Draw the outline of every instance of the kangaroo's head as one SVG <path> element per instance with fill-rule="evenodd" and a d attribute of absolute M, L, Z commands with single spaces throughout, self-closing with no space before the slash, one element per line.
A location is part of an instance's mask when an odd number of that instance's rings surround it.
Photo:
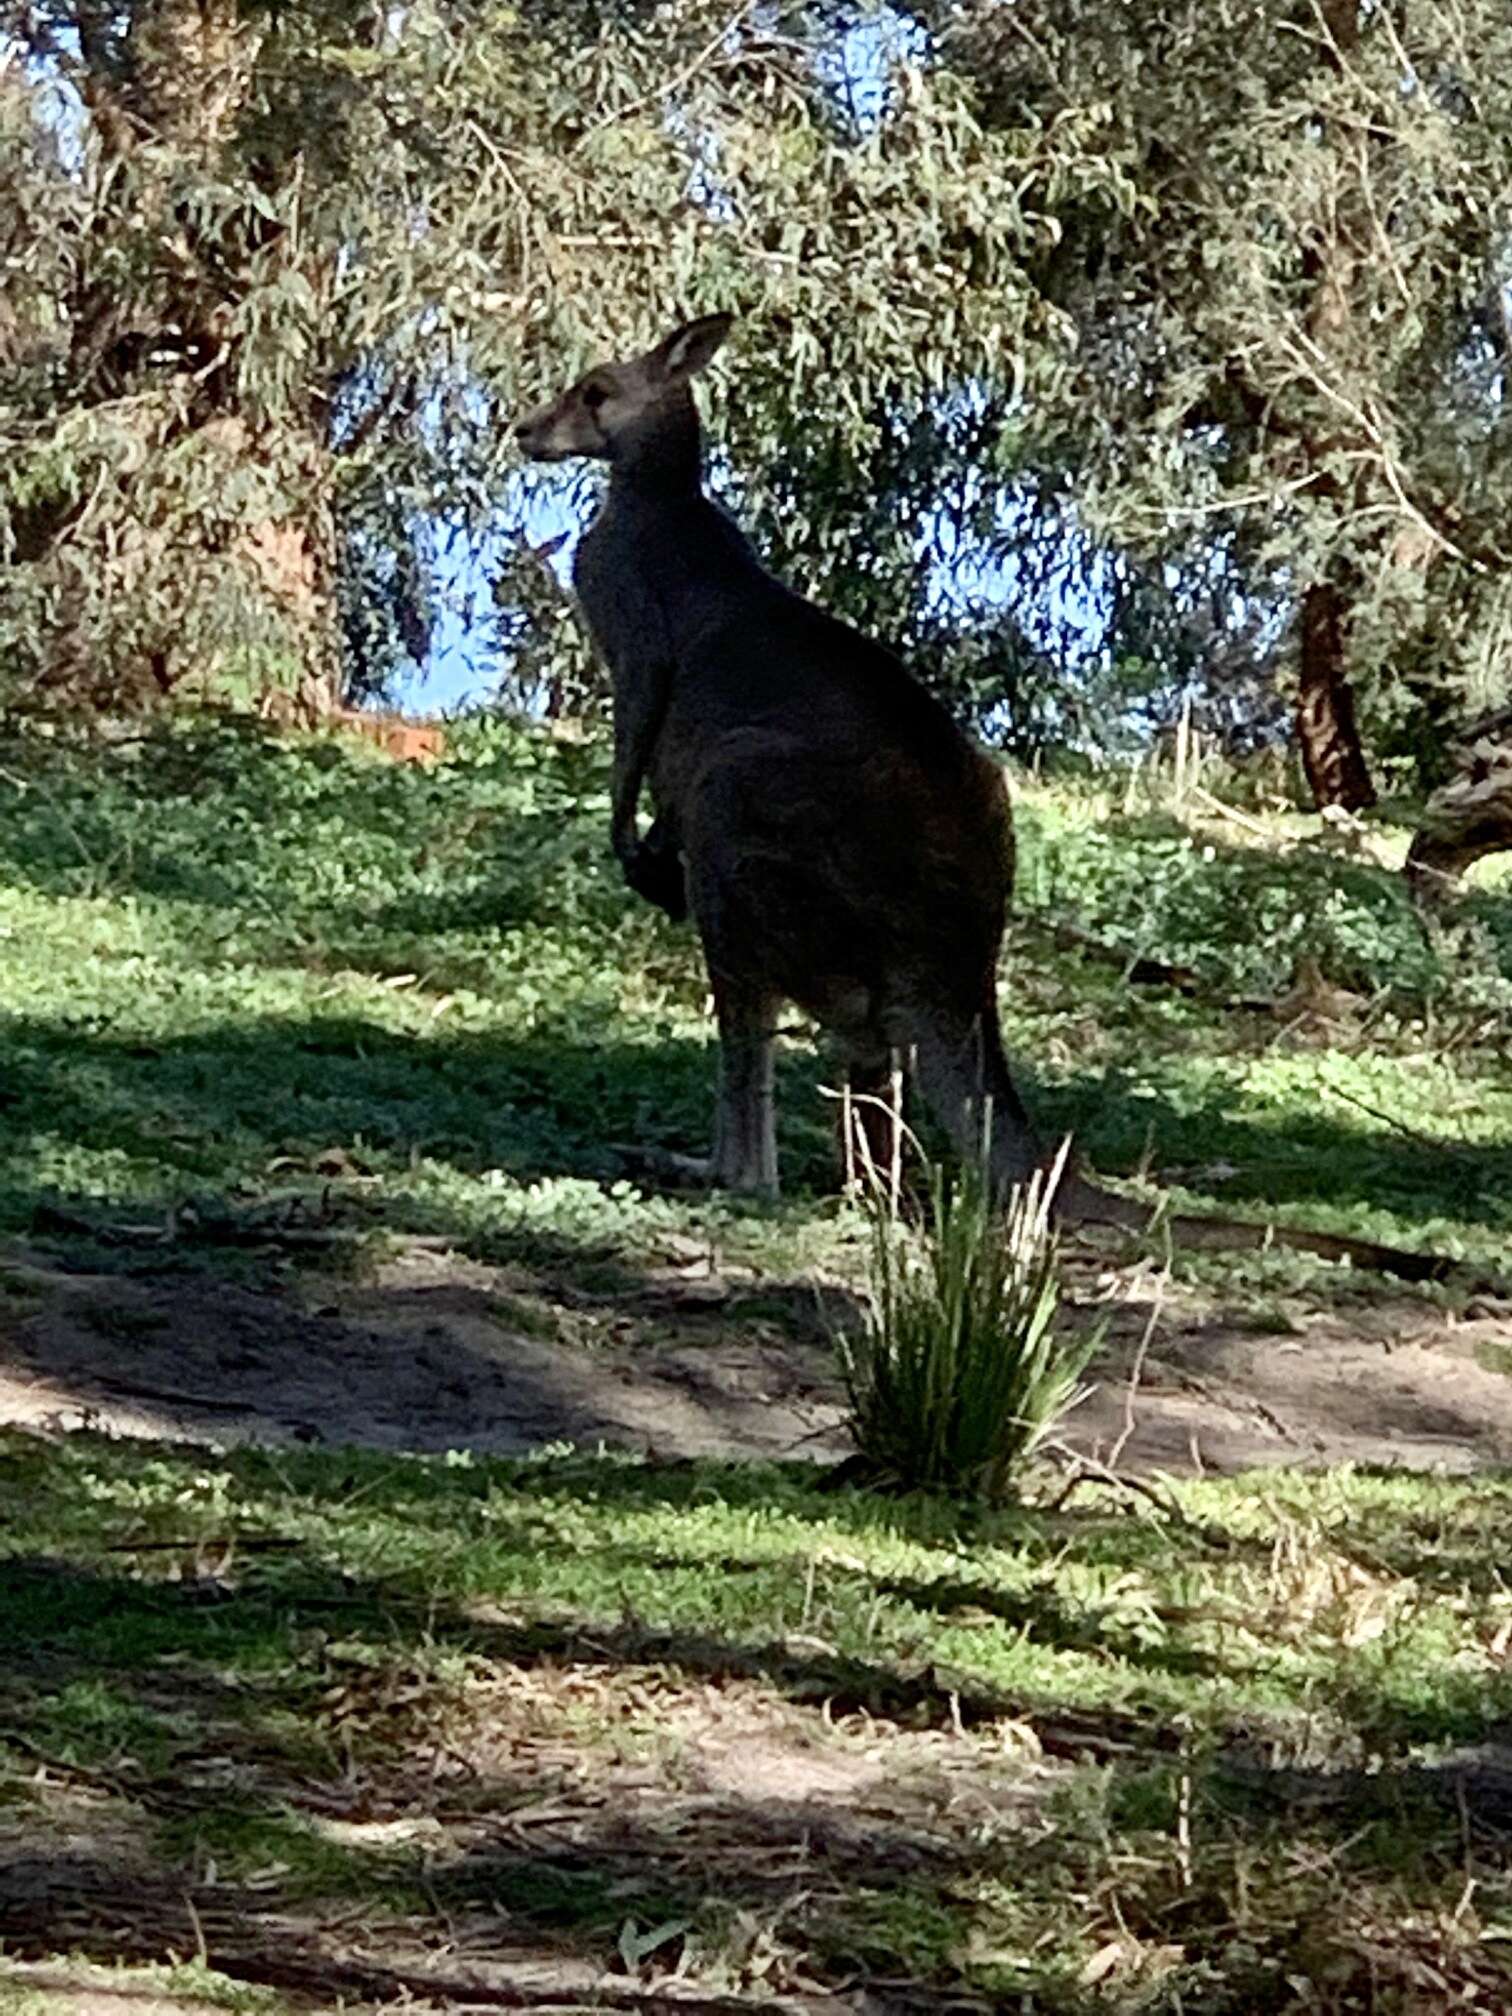
<path fill-rule="evenodd" d="M 656 453 L 661 440 L 683 436 L 696 423 L 689 381 L 708 364 L 728 334 L 734 318 L 721 312 L 685 324 L 648 352 L 627 362 L 597 364 L 559 397 L 529 412 L 515 427 L 515 437 L 527 458 L 547 461 L 589 456 L 627 466 Z"/>

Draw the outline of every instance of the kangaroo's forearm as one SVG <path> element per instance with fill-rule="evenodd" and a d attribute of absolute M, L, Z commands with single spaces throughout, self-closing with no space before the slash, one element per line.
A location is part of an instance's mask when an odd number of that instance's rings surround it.
<path fill-rule="evenodd" d="M 612 785 L 611 840 L 615 854 L 622 862 L 633 855 L 638 845 L 637 819 L 640 795 L 667 710 L 671 681 L 667 667 L 657 666 L 616 682 L 614 710 L 615 748 Z"/>

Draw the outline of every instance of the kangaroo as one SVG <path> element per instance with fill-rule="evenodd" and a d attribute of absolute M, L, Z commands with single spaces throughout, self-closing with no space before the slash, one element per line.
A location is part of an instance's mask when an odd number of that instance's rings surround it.
<path fill-rule="evenodd" d="M 719 1186 L 774 1195 L 778 1186 L 771 1059 L 778 1007 L 795 1001 L 837 1041 L 854 1092 L 881 1093 L 894 1055 L 910 1058 L 924 1097 L 963 1154 L 987 1153 L 994 1179 L 1005 1186 L 1028 1175 L 1040 1153 L 1004 1056 L 994 984 L 1014 864 L 1011 813 L 1001 772 L 894 655 L 791 590 L 766 570 L 733 520 L 704 493 L 700 423 L 691 385 L 728 336 L 733 318 L 720 313 L 687 323 L 639 358 L 600 365 L 517 424 L 516 440 L 530 459 L 598 458 L 610 465 L 607 495 L 575 558 L 574 587 L 613 684 L 615 742 L 610 842 L 631 887 L 676 915 L 690 908 L 707 963 L 722 1048 L 710 1177 Z M 642 840 L 638 806 L 647 784 L 658 816 Z M 876 1109 L 863 1100 L 868 1146 L 877 1152 Z"/>

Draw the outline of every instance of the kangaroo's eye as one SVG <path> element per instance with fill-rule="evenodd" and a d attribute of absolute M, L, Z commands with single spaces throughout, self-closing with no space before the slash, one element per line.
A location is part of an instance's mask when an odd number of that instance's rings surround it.
<path fill-rule="evenodd" d="M 606 402 L 609 396 L 607 388 L 597 383 L 585 387 L 582 395 L 584 404 L 590 412 L 597 412 Z"/>

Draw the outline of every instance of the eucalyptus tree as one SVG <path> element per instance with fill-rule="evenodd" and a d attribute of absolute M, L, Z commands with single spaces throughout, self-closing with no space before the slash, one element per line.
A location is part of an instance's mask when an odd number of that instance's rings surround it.
<path fill-rule="evenodd" d="M 1119 178 L 1085 114 L 1044 135 L 985 130 L 950 67 L 888 59 L 884 117 L 854 118 L 829 60 L 849 18 L 836 8 L 685 0 L 608 8 L 540 0 L 385 8 L 339 0 L 0 0 L 0 131 L 6 306 L 0 321 L 0 660 L 10 689 L 120 707 L 157 694 L 295 695 L 313 708 L 423 648 L 439 580 L 436 542 L 493 529 L 513 472 L 505 417 L 579 361 L 644 340 L 676 309 L 734 308 L 744 320 L 722 431 L 756 517 L 863 599 L 870 578 L 906 604 L 933 476 L 965 440 L 937 418 L 953 387 L 1008 395 L 1045 334 L 1024 265 L 1065 191 Z"/>
<path fill-rule="evenodd" d="M 1078 132 L 1076 181 L 1030 249 L 1027 270 L 1041 313 L 1057 325 L 1064 368 L 1042 372 L 1030 425 L 1051 463 L 1074 471 L 1080 519 L 1121 546 L 1183 570 L 1229 556 L 1237 622 L 1269 608 L 1286 622 L 1281 667 L 1316 800 L 1357 807 L 1374 796 L 1356 708 L 1376 752 L 1415 754 L 1429 777 L 1456 721 L 1506 699 L 1512 677 L 1512 401 L 1512 15 L 1501 0 L 1134 0 L 1113 8 L 1097 0 L 956 0 L 924 11 L 938 62 L 970 80 L 985 130 L 1058 152 L 1069 126 Z"/>

